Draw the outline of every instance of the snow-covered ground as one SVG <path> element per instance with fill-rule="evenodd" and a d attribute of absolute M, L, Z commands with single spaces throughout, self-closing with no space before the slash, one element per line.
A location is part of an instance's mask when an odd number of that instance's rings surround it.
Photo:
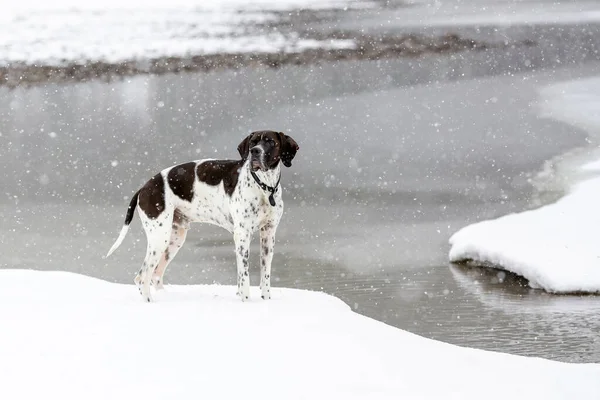
<path fill-rule="evenodd" d="M 233 286 L 168 286 L 152 305 L 142 302 L 134 286 L 115 284 L 71 273 L 22 270 L 2 270 L 0 274 L 0 321 L 0 372 L 3 398 L 12 399 L 58 398 L 63 399 L 195 399 L 199 398 L 222 399 L 244 398 L 249 399 L 450 399 L 564 399 L 600 397 L 600 364 L 570 364 L 459 347 L 423 338 L 354 313 L 341 301 L 325 294 L 288 289 L 275 290 L 273 300 L 266 302 L 258 299 L 245 303 L 238 301 Z"/>
<path fill-rule="evenodd" d="M 355 44 L 348 40 L 324 40 L 302 39 L 292 32 L 285 33 L 259 25 L 277 21 L 281 18 L 281 12 L 302 9 L 316 10 L 357 8 L 371 6 L 367 1 L 337 0 L 205 0 L 111 0 L 96 2 L 65 0 L 42 2 L 38 0 L 0 1 L 0 66 L 15 62 L 28 64 L 61 65 L 99 61 L 111 63 L 134 60 L 145 60 L 163 57 L 183 57 L 206 54 L 260 52 L 296 52 L 308 48 L 351 48 Z"/>
<path fill-rule="evenodd" d="M 498 266 L 525 277 L 533 287 L 556 293 L 585 292 L 600 292 L 600 241 L 598 233 L 600 229 L 600 159 L 579 166 L 577 171 L 565 171 L 575 183 L 571 185 L 566 196 L 553 204 L 529 211 L 505 216 L 495 220 L 485 221 L 468 226 L 455 233 L 450 239 L 451 248 L 449 257 L 452 262 L 469 259 Z M 540 110 L 543 116 L 560 120 L 589 132 L 592 144 L 600 138 L 600 77 L 595 77 L 551 85 L 541 90 Z"/>

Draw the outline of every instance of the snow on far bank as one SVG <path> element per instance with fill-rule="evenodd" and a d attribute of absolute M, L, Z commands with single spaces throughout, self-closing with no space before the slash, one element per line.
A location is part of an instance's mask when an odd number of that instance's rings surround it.
<path fill-rule="evenodd" d="M 4 16 L 24 12 L 35 11 L 35 12 L 52 10 L 57 11 L 86 11 L 90 10 L 99 11 L 105 11 L 113 9 L 130 10 L 157 9 L 172 9 L 176 8 L 190 10 L 234 10 L 238 11 L 259 10 L 282 11 L 300 9 L 327 9 L 344 8 L 350 6 L 365 6 L 367 1 L 358 1 L 346 0 L 167 0 L 104 0 L 100 2 L 82 2 L 78 0 L 57 0 L 45 3 L 38 0 L 22 0 L 18 2 L 9 2 L 2 4 Z"/>
<path fill-rule="evenodd" d="M 455 233 L 450 239 L 451 248 L 449 258 L 453 262 L 469 259 L 498 266 L 528 279 L 531 286 L 555 293 L 587 292 L 592 293 L 600 292 L 600 198 L 599 160 L 582 165 L 579 169 L 587 174 L 587 179 L 572 185 L 567 195 L 555 203 L 534 210 L 505 216 L 495 220 L 485 221 L 468 226 Z M 600 137 L 600 78 L 596 77 L 551 85 L 541 91 L 540 109 L 543 116 L 556 119 L 587 130 L 592 137 Z"/>
<path fill-rule="evenodd" d="M 553 2 L 536 0 L 528 1 L 501 1 L 487 0 L 469 1 L 453 0 L 447 1 L 417 0 L 415 7 L 398 10 L 397 17 L 404 26 L 458 26 L 489 25 L 502 26 L 517 25 L 574 24 L 591 23 L 600 21 L 600 6 L 597 2 L 585 1 L 563 2 Z"/>
<path fill-rule="evenodd" d="M 600 172 L 600 160 L 596 160 L 585 164 L 581 167 L 582 170 L 587 171 L 595 171 Z"/>
<path fill-rule="evenodd" d="M 98 2 L 86 2 L 71 0 L 63 0 L 48 2 L 26 0 L 3 3 L 0 15 L 0 66 L 12 63 L 20 63 L 57 66 L 98 61 L 113 63 L 135 60 L 145 60 L 163 57 L 183 57 L 207 54 L 262 52 L 296 52 L 309 48 L 352 48 L 355 44 L 349 40 L 311 40 L 299 38 L 295 32 L 283 32 L 258 25 L 278 21 L 281 17 L 277 12 L 305 9 L 345 9 L 371 6 L 368 1 L 336 0 L 166 0 L 110 0 Z"/>
<path fill-rule="evenodd" d="M 459 347 L 423 338 L 356 314 L 340 300 L 322 293 L 276 288 L 271 301 L 260 301 L 256 288 L 252 288 L 253 300 L 244 304 L 235 297 L 235 288 L 227 286 L 168 286 L 152 304 L 144 303 L 133 285 L 120 285 L 70 273 L 3 269 L 0 273 L 0 318 L 3 322 L 0 332 L 0 370 L 3 397 L 13 399 L 59 398 L 64 399 L 220 399 L 244 398 L 249 399 L 461 399 L 564 399 L 600 397 L 600 364 L 570 364 Z"/>

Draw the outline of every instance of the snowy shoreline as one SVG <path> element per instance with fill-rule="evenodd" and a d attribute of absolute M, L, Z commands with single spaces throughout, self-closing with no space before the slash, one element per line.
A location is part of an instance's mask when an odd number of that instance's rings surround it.
<path fill-rule="evenodd" d="M 93 79 L 112 80 L 128 76 L 185 72 L 206 71 L 252 67 L 278 68 L 285 65 L 309 65 L 327 62 L 350 60 L 376 60 L 401 57 L 412 57 L 428 54 L 449 54 L 464 51 L 481 51 L 492 48 L 505 48 L 515 46 L 531 46 L 531 42 L 513 43 L 482 43 L 450 34 L 434 37 L 412 35 L 384 38 L 361 37 L 350 40 L 344 38 L 342 42 L 327 38 L 315 43 L 314 47 L 307 46 L 299 50 L 290 49 L 274 52 L 238 53 L 234 52 L 178 57 L 160 57 L 152 59 L 131 60 L 115 63 L 100 61 L 88 61 L 74 62 L 61 65 L 30 64 L 26 62 L 15 62 L 0 66 L 0 86 L 4 85 L 10 87 L 25 86 L 45 83 L 89 81 Z"/>
<path fill-rule="evenodd" d="M 0 17 L 0 85 L 11 87 L 52 82 L 74 82 L 95 79 L 110 80 L 125 76 L 192 71 L 204 71 L 260 66 L 275 68 L 285 65 L 309 65 L 324 61 L 351 60 L 374 60 L 514 46 L 533 46 L 534 42 L 505 40 L 484 42 L 450 33 L 431 35 L 405 33 L 368 35 L 357 29 L 335 31 L 318 28 L 320 20 L 351 18 L 354 12 L 382 6 L 376 1 L 327 0 L 254 0 L 249 2 L 238 0 L 178 0 L 171 2 L 160 0 L 141 2 L 137 0 L 109 1 L 98 4 L 65 0 L 44 4 L 31 0 L 5 6 Z"/>
<path fill-rule="evenodd" d="M 506 270 L 526 278 L 532 288 L 539 288 L 551 293 L 563 294 L 600 293 L 600 248 L 597 241 L 597 231 L 600 224 L 600 214 L 597 210 L 600 203 L 600 171 L 597 145 L 600 137 L 600 76 L 549 85 L 540 91 L 539 111 L 542 116 L 558 120 L 587 131 L 593 147 L 587 149 L 585 158 L 578 151 L 575 159 L 562 160 L 555 172 L 555 181 L 566 182 L 566 195 L 554 203 L 532 210 L 504 216 L 494 220 L 483 221 L 463 228 L 454 234 L 449 241 L 451 248 L 449 254 L 450 262 L 472 262 L 479 265 Z"/>
<path fill-rule="evenodd" d="M 308 40 L 298 37 L 296 32 L 269 28 L 270 24 L 280 22 L 299 10 L 325 11 L 357 9 L 373 6 L 370 2 L 339 0 L 255 0 L 251 1 L 229 0 L 152 0 L 145 2 L 134 0 L 110 0 L 99 3 L 64 0 L 43 4 L 33 1 L 26 0 L 15 4 L 5 5 L 0 20 L 0 65 L 19 63 L 31 65 L 61 66 L 91 62 L 102 62 L 113 64 L 134 60 L 149 60 L 158 58 L 183 57 L 199 54 L 207 54 L 294 51 L 311 48 L 351 48 L 352 43 L 342 40 Z"/>
<path fill-rule="evenodd" d="M 0 373 L 3 378 L 3 394 L 10 399 L 29 399 L 60 395 L 61 399 L 96 399 L 141 397 L 148 399 L 234 398 L 287 399 L 315 398 L 320 399 L 395 399 L 399 396 L 412 399 L 480 399 L 482 395 L 490 399 L 554 399 L 597 398 L 600 394 L 600 364 L 574 364 L 459 347 L 421 337 L 352 312 L 341 300 L 322 293 L 275 287 L 272 301 L 261 301 L 252 287 L 253 301 L 242 303 L 236 298 L 234 287 L 210 285 L 168 286 L 152 305 L 142 302 L 134 286 L 112 283 L 72 273 L 23 270 L 1 270 L 0 275 L 0 298 L 5 306 L 0 308 L 0 318 L 7 323 L 0 333 Z"/>
<path fill-rule="evenodd" d="M 350 60 L 373 60 L 495 48 L 538 46 L 537 37 L 525 38 L 519 34 L 518 25 L 548 26 L 551 33 L 553 25 L 573 25 L 600 22 L 600 10 L 595 4 L 555 5 L 535 2 L 522 5 L 451 2 L 388 2 L 377 0 L 148 0 L 108 0 L 97 4 L 66 0 L 42 3 L 37 0 L 24 0 L 4 5 L 0 17 L 0 85 L 12 87 L 53 82 L 74 82 L 95 79 L 111 80 L 126 76 L 262 66 L 274 68 L 284 65 L 311 65 L 323 61 Z M 516 27 L 516 34 L 485 36 L 472 33 L 472 26 L 491 27 Z M 423 27 L 437 27 L 435 31 L 422 31 Z M 355 24 L 363 17 L 364 23 Z M 379 29 L 389 25 L 390 29 Z"/>

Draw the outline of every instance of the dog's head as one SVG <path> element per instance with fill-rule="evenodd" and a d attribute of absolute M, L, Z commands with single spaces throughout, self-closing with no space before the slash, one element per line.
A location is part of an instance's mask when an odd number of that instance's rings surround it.
<path fill-rule="evenodd" d="M 280 161 L 287 167 L 291 167 L 293 158 L 294 158 L 299 147 L 295 140 L 281 132 L 267 131 L 257 131 L 252 133 L 239 144 L 238 150 L 243 160 L 250 159 L 252 170 L 262 170 L 264 171 L 275 168 Z"/>

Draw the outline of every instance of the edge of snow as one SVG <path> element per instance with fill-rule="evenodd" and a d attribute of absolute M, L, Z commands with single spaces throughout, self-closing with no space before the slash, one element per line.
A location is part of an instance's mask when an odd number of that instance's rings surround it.
<path fill-rule="evenodd" d="M 492 220 L 483 221 L 464 227 L 451 236 L 449 240 L 450 247 L 449 262 L 473 261 L 481 265 L 505 270 L 522 276 L 528 280 L 531 287 L 543 289 L 551 293 L 600 293 L 600 247 L 595 239 L 600 222 L 600 215 L 597 211 L 600 200 L 600 178 L 597 174 L 599 161 L 591 162 L 587 160 L 584 165 L 576 165 L 577 173 L 570 172 L 576 183 L 571 182 L 566 195 L 554 203 L 532 210 L 511 214 Z M 596 77 L 563 82 L 547 86 L 540 91 L 539 111 L 542 116 L 559 120 L 586 130 L 593 136 L 600 134 L 600 78 Z"/>

